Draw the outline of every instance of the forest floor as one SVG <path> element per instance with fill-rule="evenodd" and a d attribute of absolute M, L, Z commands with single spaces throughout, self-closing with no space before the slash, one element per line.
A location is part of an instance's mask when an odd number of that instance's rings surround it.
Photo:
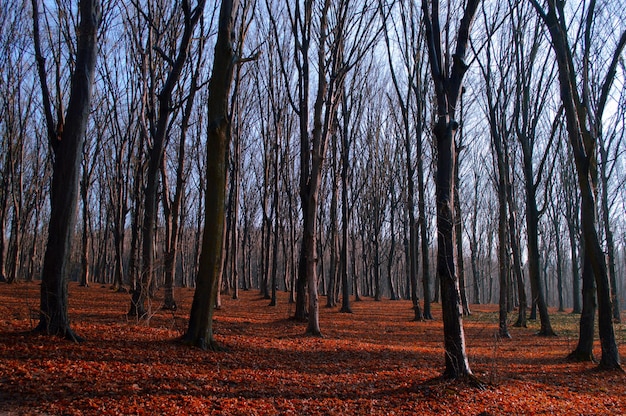
<path fill-rule="evenodd" d="M 223 305 L 215 317 L 216 340 L 229 350 L 225 352 L 206 352 L 184 346 L 174 341 L 185 331 L 193 290 L 177 289 L 178 312 L 159 311 L 159 297 L 153 301 L 154 314 L 148 322 L 138 323 L 126 317 L 131 295 L 113 292 L 100 284 L 85 289 L 70 283 L 70 315 L 74 330 L 87 341 L 80 344 L 27 332 L 36 325 L 39 290 L 38 283 L 21 283 L 12 285 L 0 284 L 0 415 L 71 415 L 92 414 L 155 415 L 220 414 L 247 415 L 452 414 L 481 415 L 521 414 L 575 415 L 626 414 L 626 374 L 618 372 L 597 372 L 593 363 L 570 363 L 564 359 L 577 343 L 578 316 L 552 311 L 553 326 L 560 336 L 547 338 L 535 336 L 539 324 L 531 321 L 528 328 L 510 328 L 512 339 L 497 339 L 497 308 L 492 305 L 474 305 L 464 322 L 470 366 L 475 374 L 486 384 L 484 389 L 440 379 L 444 361 L 442 324 L 439 305 L 434 304 L 434 321 L 414 322 L 410 301 L 370 300 L 352 303 L 354 314 L 343 314 L 336 308 L 321 308 L 320 322 L 324 338 L 304 337 L 305 325 L 289 319 L 295 308 L 287 302 L 287 294 L 280 292 L 278 306 L 270 307 L 257 291 L 241 292 L 239 301 L 223 295 Z M 626 357 L 626 325 L 615 325 L 621 355 Z M 595 355 L 601 355 L 597 341 Z"/>

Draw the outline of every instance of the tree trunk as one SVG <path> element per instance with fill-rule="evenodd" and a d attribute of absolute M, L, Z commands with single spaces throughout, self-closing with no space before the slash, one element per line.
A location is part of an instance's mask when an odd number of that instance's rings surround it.
<path fill-rule="evenodd" d="M 329 281 L 326 307 L 335 307 L 337 302 L 335 295 L 335 289 L 338 284 L 340 273 L 339 259 L 340 255 L 339 240 L 338 209 L 339 189 L 339 181 L 338 150 L 338 139 L 337 134 L 333 134 L 332 139 L 332 173 L 332 187 L 330 213 L 330 240 L 331 240 Z"/>
<path fill-rule="evenodd" d="M 596 312 L 596 303 L 594 277 L 590 262 L 587 258 L 587 253 L 583 244 L 582 250 L 583 258 L 582 283 L 582 308 L 579 326 L 579 338 L 576 348 L 568 355 L 568 359 L 575 361 L 594 361 L 593 349 L 595 320 Z"/>
<path fill-rule="evenodd" d="M 422 0 L 422 4 L 431 71 L 437 102 L 437 119 L 434 129 L 435 148 L 437 153 L 436 192 L 437 234 L 438 241 L 437 264 L 437 272 L 440 282 L 444 333 L 445 367 L 444 376 L 453 379 L 473 377 L 468 363 L 463 326 L 459 282 L 455 272 L 454 203 L 455 137 L 460 125 L 454 119 L 456 106 L 461 93 L 464 75 L 468 68 L 465 58 L 469 42 L 469 35 L 478 5 L 480 0 L 470 0 L 465 7 L 459 28 L 456 49 L 449 77 L 448 70 L 442 64 L 438 2 L 433 0 L 432 16 L 426 0 Z"/>
<path fill-rule="evenodd" d="M 340 273 L 342 285 L 342 303 L 340 312 L 345 313 L 352 313 L 350 302 L 351 288 L 350 280 L 348 276 L 348 240 L 349 218 L 348 196 L 349 192 L 348 185 L 350 142 L 348 124 L 348 113 L 347 103 L 344 96 L 342 103 L 344 125 L 341 134 L 342 139 L 341 148 L 341 186 L 342 190 L 341 197 L 342 198 L 341 205 L 342 224 L 341 235 L 340 266 Z M 355 258 L 353 253 L 352 259 Z"/>
<path fill-rule="evenodd" d="M 0 194 L 1 197 L 0 202 L 0 282 L 6 282 L 5 239 L 6 212 L 6 201 L 4 193 L 6 191 L 2 191 Z M 4 190 L 8 189 L 8 176 L 5 172 L 3 175 L 2 185 Z"/>
<path fill-rule="evenodd" d="M 446 368 L 444 375 L 450 378 L 457 378 L 471 375 L 465 347 L 465 340 L 462 322 L 462 311 L 458 279 L 455 272 L 455 255 L 453 183 L 453 172 L 455 161 L 454 141 L 453 137 L 458 125 L 453 122 L 439 121 L 435 127 L 436 144 L 438 152 L 436 182 L 438 246 L 437 263 L 437 272 L 440 279 L 441 289 L 441 297 L 444 331 L 444 343 Z"/>
<path fill-rule="evenodd" d="M 581 223 L 585 254 L 585 267 L 589 267 L 595 279 L 598 308 L 598 320 L 600 341 L 602 349 L 602 357 L 599 364 L 599 369 L 621 369 L 619 353 L 613 327 L 610 288 L 606 265 L 596 226 L 597 170 L 597 162 L 595 153 L 597 145 L 597 139 L 588 128 L 587 123 L 588 110 L 586 104 L 582 102 L 576 88 L 577 84 L 571 57 L 571 52 L 564 28 L 562 4 L 556 5 L 553 0 L 548 1 L 549 10 L 546 14 L 536 0 L 531 1 L 540 15 L 549 31 L 559 70 L 560 93 L 565 112 L 567 129 L 575 161 L 581 200 Z M 588 11 L 587 18 L 592 18 L 593 11 L 593 3 Z M 614 69 L 618 63 L 615 57 L 612 63 Z M 616 53 L 617 58 L 621 52 L 620 48 Z M 557 6 L 561 16 L 557 16 Z M 613 82 L 608 77 L 606 82 Z"/>
<path fill-rule="evenodd" d="M 600 202 L 601 204 L 602 220 L 606 242 L 606 252 L 607 270 L 609 278 L 611 293 L 612 316 L 615 323 L 621 323 L 619 299 L 617 285 L 614 236 L 612 231 L 609 213 L 610 212 L 608 192 L 609 180 L 607 173 L 607 164 L 609 163 L 607 151 L 603 142 L 600 142 L 599 151 L 601 157 L 600 164 L 600 178 L 602 189 Z"/>
<path fill-rule="evenodd" d="M 558 303 L 558 312 L 564 312 L 563 284 L 562 262 L 561 231 L 560 222 L 557 216 L 556 212 L 552 219 L 554 230 L 556 258 L 557 289 Z"/>
<path fill-rule="evenodd" d="M 456 254 L 457 270 L 463 315 L 467 316 L 471 315 L 466 293 L 464 260 L 463 251 L 463 230 L 461 206 L 460 202 L 459 183 L 459 164 L 460 148 L 455 148 L 456 154 L 455 158 L 456 162 L 454 170 L 455 179 L 454 180 L 454 199 L 455 221 Z"/>
<path fill-rule="evenodd" d="M 423 306 L 424 304 L 423 315 L 424 319 L 429 320 L 433 319 L 431 308 L 431 294 L 430 249 L 428 235 L 428 228 L 426 216 L 426 204 L 423 156 L 421 128 L 418 133 L 417 146 L 418 159 L 417 164 L 418 190 L 418 225 L 420 234 L 419 239 L 421 243 L 422 271 L 423 299 Z M 416 239 L 418 238 L 416 233 Z"/>
<path fill-rule="evenodd" d="M 393 279 L 393 267 L 395 255 L 396 238 L 395 231 L 396 202 L 395 199 L 395 188 L 393 178 L 390 178 L 391 183 L 390 196 L 391 197 L 390 204 L 390 234 L 389 251 L 387 265 L 387 273 L 388 283 L 390 290 L 390 296 L 391 300 L 397 300 L 399 299 L 394 288 Z"/>
<path fill-rule="evenodd" d="M 101 16 L 101 8 L 98 0 L 81 0 L 79 6 L 81 19 L 78 31 L 76 63 L 71 79 L 71 88 L 64 129 L 53 135 L 49 135 L 50 144 L 54 152 L 53 173 L 50 192 L 50 218 L 48 228 L 48 237 L 42 273 L 39 324 L 35 330 L 77 341 L 81 339 L 70 328 L 68 312 L 68 286 L 72 236 L 76 219 L 81 156 L 90 108 L 91 97 L 97 53 L 97 33 Z M 33 0 L 33 13 L 35 45 L 42 89 L 46 96 L 45 62 L 39 45 L 38 10 L 38 0 Z M 48 132 L 54 132 L 54 127 L 48 123 Z"/>
<path fill-rule="evenodd" d="M 86 175 L 83 175 L 83 180 L 81 181 L 80 188 L 82 203 L 82 234 L 81 257 L 81 269 L 80 286 L 87 287 L 89 286 L 89 270 L 90 266 L 89 249 L 89 219 L 88 188 Z M 85 166 L 84 169 L 88 169 Z"/>
<path fill-rule="evenodd" d="M 184 343 L 204 349 L 216 350 L 220 348 L 214 339 L 213 322 L 213 315 L 220 271 L 223 263 L 222 255 L 227 175 L 226 156 L 229 148 L 230 130 L 230 121 L 228 113 L 231 83 L 233 78 L 235 54 L 231 40 L 236 12 L 238 5 L 237 0 L 222 0 L 219 18 L 219 23 L 212 74 L 209 83 L 208 112 L 207 160 L 206 168 L 205 221 L 196 287 L 190 313 L 188 328 L 183 338 Z M 196 8 L 198 15 L 202 13 L 204 3 L 202 0 Z"/>
<path fill-rule="evenodd" d="M 529 277 L 531 285 L 531 290 L 533 298 L 533 310 L 538 310 L 541 326 L 538 335 L 545 336 L 555 336 L 556 334 L 552 328 L 551 325 L 546 302 L 543 287 L 541 283 L 540 262 L 538 237 L 539 229 L 539 211 L 537 207 L 536 196 L 536 187 L 534 183 L 534 176 L 532 172 L 532 160 L 527 158 L 531 156 L 525 152 L 524 161 L 524 168 L 526 192 L 526 215 L 528 246 L 528 259 Z"/>
<path fill-rule="evenodd" d="M 580 279 L 578 262 L 577 245 L 579 238 L 579 229 L 577 221 L 578 215 L 578 204 L 574 202 L 578 200 L 577 195 L 574 189 L 571 189 L 571 184 L 569 178 L 563 181 L 566 190 L 565 199 L 567 216 L 566 216 L 570 245 L 570 252 L 572 275 L 572 285 L 573 307 L 572 313 L 582 313 Z"/>
<path fill-rule="evenodd" d="M 496 123 L 495 110 L 490 101 L 490 119 L 492 146 L 496 156 L 494 159 L 497 182 L 498 206 L 499 210 L 498 233 L 499 287 L 499 335 L 503 338 L 511 338 L 508 329 L 507 319 L 508 305 L 509 271 L 510 271 L 509 250 L 509 236 L 507 200 L 508 186 L 508 171 L 504 157 L 503 138 Z M 489 86 L 490 82 L 488 77 L 487 84 Z"/>

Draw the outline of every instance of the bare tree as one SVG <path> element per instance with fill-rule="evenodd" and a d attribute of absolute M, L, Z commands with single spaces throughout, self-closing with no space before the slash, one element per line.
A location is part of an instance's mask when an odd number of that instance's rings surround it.
<path fill-rule="evenodd" d="M 68 312 L 68 269 L 71 250 L 72 235 L 76 217 L 80 163 L 89 112 L 97 52 L 97 34 L 101 16 L 100 2 L 96 0 L 81 0 L 79 4 L 80 24 L 77 30 L 76 57 L 76 64 L 72 74 L 70 95 L 64 124 L 61 119 L 54 123 L 47 80 L 45 59 L 42 55 L 39 26 L 39 4 L 37 0 L 33 0 L 33 31 L 35 50 L 42 93 L 43 108 L 45 113 L 49 144 L 53 152 L 54 159 L 50 198 L 51 211 L 48 227 L 48 241 L 45 254 L 42 275 L 39 324 L 35 330 L 53 335 L 59 335 L 78 342 L 80 338 L 71 330 Z"/>
<path fill-rule="evenodd" d="M 508 220 L 508 193 L 511 192 L 510 185 L 510 173 L 508 160 L 504 155 L 509 153 L 506 144 L 513 132 L 513 117 L 508 117 L 512 112 L 514 95 L 512 91 L 511 78 L 506 76 L 514 58 L 511 52 L 510 45 L 506 43 L 510 33 L 503 30 L 496 32 L 500 25 L 502 9 L 497 4 L 488 17 L 483 3 L 482 14 L 486 24 L 486 34 L 487 42 L 484 49 L 484 57 L 478 61 L 482 76 L 485 82 L 485 113 L 489 124 L 494 172 L 494 183 L 498 197 L 498 246 L 499 280 L 500 291 L 499 298 L 499 335 L 504 338 L 511 338 L 508 328 L 507 315 L 510 306 L 508 301 L 509 287 L 509 278 L 511 274 L 510 253 L 510 230 Z"/>
<path fill-rule="evenodd" d="M 548 0 L 545 8 L 536 0 L 530 0 L 549 31 L 558 67 L 560 92 L 565 114 L 567 129 L 576 167 L 581 200 L 581 215 L 582 235 L 585 253 L 583 269 L 583 285 L 585 277 L 584 269 L 588 267 L 595 280 L 598 305 L 598 322 L 602 353 L 599 369 L 621 369 L 619 355 L 612 320 L 610 285 L 604 254 L 600 242 L 596 219 L 598 178 L 596 148 L 598 144 L 599 133 L 597 129 L 596 119 L 601 119 L 615 75 L 620 56 L 626 44 L 626 30 L 622 34 L 616 44 L 604 78 L 600 86 L 599 105 L 595 110 L 590 108 L 589 57 L 596 2 L 592 0 L 586 9 L 580 9 L 584 13 L 583 43 L 582 85 L 578 82 L 573 59 L 573 49 L 567 36 L 566 14 L 563 2 Z M 582 332 L 583 326 L 593 326 L 593 322 L 583 322 L 581 317 L 581 336 L 579 346 L 588 345 L 583 338 L 593 334 Z M 587 358 L 592 356 L 592 351 L 577 348 L 572 354 L 574 358 L 578 357 Z M 577 89 L 582 86 L 582 93 Z"/>
<path fill-rule="evenodd" d="M 230 131 L 229 103 L 231 86 L 236 58 L 234 47 L 232 43 L 235 17 L 238 6 L 238 0 L 223 0 L 221 4 L 218 23 L 218 31 L 215 49 L 212 75 L 209 83 L 208 110 L 208 125 L 206 175 L 207 187 L 205 205 L 205 221 L 195 293 L 190 313 L 188 328 L 183 338 L 184 343 L 204 349 L 216 350 L 220 348 L 214 339 L 213 322 L 213 315 L 218 286 L 219 277 L 223 262 L 222 250 L 224 230 L 227 171 L 226 158 L 229 149 Z"/>
<path fill-rule="evenodd" d="M 308 296 L 308 323 L 307 333 L 320 336 L 317 264 L 318 260 L 318 214 L 321 180 L 328 142 L 335 128 L 334 123 L 346 74 L 364 55 L 376 37 L 372 32 L 376 10 L 372 10 L 365 5 L 356 6 L 345 0 L 334 5 L 330 0 L 326 0 L 318 6 L 310 0 L 291 5 L 286 3 L 286 17 L 289 24 L 288 32 L 293 38 L 293 56 L 296 66 L 297 88 L 295 93 L 289 90 L 289 101 L 299 120 L 300 142 L 300 193 L 303 221 L 303 233 L 298 271 L 296 306 L 296 318 L 303 320 L 307 315 L 305 300 Z M 266 4 L 270 10 L 270 18 L 275 38 L 279 40 L 279 26 L 276 19 L 276 12 L 267 1 Z M 312 68 L 316 68 L 317 87 L 313 98 L 311 86 Z M 286 57 L 280 53 L 281 71 L 287 80 L 292 78 L 285 70 Z M 309 99 L 313 102 L 312 130 L 309 129 Z M 316 52 L 316 60 L 311 59 L 312 52 Z M 317 50 L 312 49 L 316 40 Z M 283 51 L 280 45 L 276 51 Z"/>
<path fill-rule="evenodd" d="M 455 52 L 451 54 L 453 61 L 449 63 L 448 45 L 442 43 L 442 37 L 439 13 L 439 0 L 422 0 L 422 4 L 431 72 L 435 92 L 437 117 L 434 128 L 434 140 L 437 153 L 436 192 L 438 243 L 437 260 L 437 271 L 441 284 L 442 307 L 444 328 L 445 368 L 444 376 L 455 379 L 473 377 L 467 357 L 463 327 L 458 278 L 455 272 L 454 200 L 455 139 L 459 126 L 455 113 L 462 90 L 463 78 L 468 68 L 467 55 L 470 33 L 480 1 L 470 0 L 463 10 L 463 15 L 458 29 Z"/>
<path fill-rule="evenodd" d="M 0 13 L 1 24 L 0 29 L 0 37 L 7 40 L 0 46 L 3 59 L 0 68 L 0 127 L 1 137 L 0 151 L 3 155 L 0 159 L 0 220 L 0 281 L 14 282 L 18 280 L 24 265 L 23 263 L 28 220 L 32 212 L 29 194 L 33 191 L 40 194 L 42 190 L 35 188 L 29 188 L 29 173 L 31 162 L 29 155 L 29 131 L 35 108 L 36 91 L 29 79 L 32 74 L 33 63 L 28 62 L 24 51 L 29 46 L 27 10 L 16 4 L 4 7 Z M 5 244 L 5 237 L 8 233 L 8 244 Z"/>
<path fill-rule="evenodd" d="M 183 32 L 179 42 L 175 49 L 175 57 L 166 56 L 160 45 L 152 44 L 152 18 L 150 13 L 146 15 L 151 28 L 147 46 L 150 50 L 154 49 L 160 52 L 171 67 L 161 88 L 157 95 L 158 105 L 153 102 L 151 111 L 158 115 L 151 130 L 147 166 L 145 190 L 144 216 L 142 225 L 143 229 L 142 252 L 142 268 L 139 285 L 133 292 L 130 308 L 128 314 L 143 319 L 150 316 L 150 306 L 146 309 L 145 302 L 149 296 L 149 292 L 153 283 L 155 256 L 155 232 L 157 216 L 157 210 L 159 179 L 160 171 L 168 137 L 168 131 L 173 108 L 172 102 L 174 93 L 186 63 L 195 28 L 203 13 L 205 0 L 199 0 L 193 9 L 188 0 L 184 0 L 181 5 L 183 24 Z"/>
<path fill-rule="evenodd" d="M 407 195 L 406 210 L 408 214 L 408 269 L 415 320 L 432 319 L 430 308 L 430 278 L 428 268 L 428 247 L 423 255 L 423 280 L 424 312 L 420 307 L 417 289 L 419 230 L 424 230 L 426 220 L 425 215 L 422 144 L 424 103 L 425 99 L 423 92 L 423 72 L 424 62 L 421 58 L 423 43 L 423 33 L 420 29 L 418 11 L 414 2 L 398 2 L 399 9 L 396 14 L 390 12 L 390 17 L 386 20 L 385 41 L 393 86 L 400 109 L 405 156 L 407 187 Z M 418 175 L 419 209 L 419 222 L 415 217 L 415 163 L 413 153 L 413 139 L 417 144 L 416 154 Z M 400 54 L 393 54 L 391 44 L 391 34 L 395 35 L 394 41 L 400 48 Z M 406 80 L 399 79 L 398 73 L 406 74 Z M 384 16 L 383 2 L 379 3 Z M 422 252 L 427 245 L 422 244 Z M 399 65 L 401 69 L 396 69 L 395 65 Z"/>

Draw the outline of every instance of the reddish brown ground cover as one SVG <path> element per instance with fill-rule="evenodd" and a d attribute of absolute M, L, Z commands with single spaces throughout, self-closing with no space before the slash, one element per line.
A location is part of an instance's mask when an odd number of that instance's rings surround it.
<path fill-rule="evenodd" d="M 439 309 L 435 306 L 435 322 L 411 322 L 412 312 L 408 301 L 354 302 L 354 314 L 340 314 L 336 308 L 321 310 L 321 327 L 325 338 L 303 337 L 305 326 L 288 319 L 294 310 L 283 293 L 277 307 L 269 307 L 256 291 L 242 292 L 240 301 L 224 296 L 222 309 L 216 313 L 216 338 L 230 351 L 211 354 L 173 342 L 184 331 L 193 290 L 178 290 L 180 309 L 174 313 L 160 311 L 155 299 L 155 314 L 147 324 L 130 321 L 126 316 L 130 295 L 114 293 L 105 287 L 70 287 L 70 311 L 74 329 L 88 340 L 81 344 L 25 333 L 35 325 L 39 285 L 23 284 L 0 286 L 0 415 L 42 414 L 55 415 L 104 414 L 145 415 L 168 414 L 239 414 L 243 415 L 306 414 L 344 415 L 349 414 L 565 414 L 626 414 L 626 375 L 617 372 L 598 373 L 592 363 L 567 363 L 564 358 L 577 341 L 577 316 L 553 313 L 554 325 L 560 336 L 556 338 L 535 337 L 536 325 L 527 329 L 511 328 L 513 340 L 499 340 L 495 337 L 497 317 L 494 306 L 473 306 L 473 315 L 464 321 L 471 366 L 475 374 L 487 384 L 484 390 L 438 379 L 443 367 L 442 328 Z M 626 329 L 618 325 L 616 329 L 622 355 L 626 352 Z"/>

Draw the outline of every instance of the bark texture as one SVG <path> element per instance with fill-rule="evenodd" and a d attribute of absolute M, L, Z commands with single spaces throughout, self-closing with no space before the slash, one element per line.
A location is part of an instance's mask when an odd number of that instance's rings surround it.
<path fill-rule="evenodd" d="M 223 0 L 221 4 L 218 33 L 215 49 L 213 69 L 209 85 L 208 116 L 207 160 L 205 207 L 205 226 L 202 241 L 198 272 L 187 332 L 183 337 L 183 342 L 205 350 L 209 349 L 213 350 L 220 349 L 213 337 L 213 315 L 218 287 L 219 275 L 222 268 L 223 242 L 227 171 L 226 158 L 230 140 L 229 98 L 234 71 L 235 55 L 231 41 L 234 25 L 234 20 L 238 4 L 238 0 Z"/>
<path fill-rule="evenodd" d="M 50 145 L 53 151 L 53 173 L 50 194 L 50 220 L 48 226 L 48 238 L 42 272 L 39 324 L 35 330 L 52 335 L 57 335 L 76 341 L 81 339 L 71 330 L 68 312 L 68 295 L 69 265 L 72 237 L 77 215 L 78 190 L 82 152 L 89 113 L 97 52 L 97 34 L 101 18 L 101 8 L 99 0 L 81 0 L 79 5 L 80 21 L 78 32 L 76 55 L 76 66 L 71 78 L 71 91 L 64 124 L 59 120 L 60 129 L 55 129 L 52 120 L 45 70 L 45 62 L 39 46 L 38 5 L 37 0 L 33 0 L 33 14 L 36 55 L 43 94 Z"/>

